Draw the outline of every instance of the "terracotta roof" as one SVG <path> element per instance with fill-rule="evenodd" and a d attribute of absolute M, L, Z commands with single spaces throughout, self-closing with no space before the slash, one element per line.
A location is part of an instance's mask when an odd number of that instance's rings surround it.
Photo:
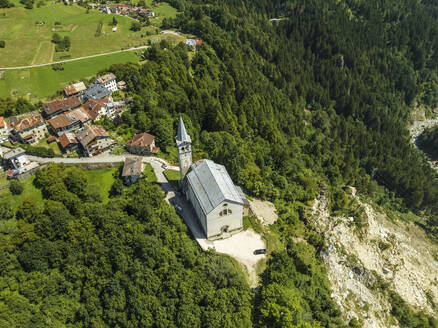
<path fill-rule="evenodd" d="M 55 141 L 56 141 L 56 137 L 54 136 L 50 136 L 49 138 L 48 136 L 47 143 L 51 143 Z"/>
<path fill-rule="evenodd" d="M 15 121 L 14 126 L 14 130 L 15 132 L 19 132 L 36 126 L 44 123 L 44 122 L 40 114 L 35 114 L 35 115 L 22 119 Z"/>
<path fill-rule="evenodd" d="M 44 111 L 46 115 L 51 115 L 57 112 L 62 111 L 73 109 L 79 107 L 81 104 L 79 97 L 73 96 L 75 97 L 71 97 L 61 100 L 56 100 L 49 103 L 44 103 L 43 106 Z"/>
<path fill-rule="evenodd" d="M 122 177 L 125 177 L 133 175 L 140 175 L 142 172 L 143 166 L 141 157 L 127 157 L 125 160 L 123 169 L 122 173 Z"/>
<path fill-rule="evenodd" d="M 47 121 L 47 122 L 52 128 L 56 130 L 57 129 L 66 127 L 70 125 L 74 122 L 74 120 L 70 120 L 68 116 L 64 114 L 63 114 Z"/>
<path fill-rule="evenodd" d="M 80 121 L 83 123 L 84 123 L 90 120 L 90 117 L 87 111 L 81 107 L 72 111 L 68 112 L 68 115 L 75 119 L 75 120 Z"/>
<path fill-rule="evenodd" d="M 0 116 L 0 128 L 4 128 L 7 123 L 5 122 L 4 117 Z"/>
<path fill-rule="evenodd" d="M 92 126 L 85 126 L 85 128 L 76 135 L 78 140 L 84 148 L 86 146 L 97 137 L 109 137 L 109 135 L 103 127 L 99 125 L 94 125 Z"/>
<path fill-rule="evenodd" d="M 73 133 L 68 132 L 63 134 L 59 137 L 59 142 L 63 148 L 66 148 L 68 145 L 73 144 L 77 144 L 78 142 L 78 141 L 74 135 Z"/>
<path fill-rule="evenodd" d="M 137 134 L 131 139 L 126 142 L 126 145 L 129 146 L 135 146 L 146 147 L 150 146 L 153 142 L 155 138 L 156 137 L 152 135 L 145 132 L 143 133 Z"/>
<path fill-rule="evenodd" d="M 84 105 L 82 107 L 88 114 L 91 119 L 94 120 L 96 119 L 99 113 L 98 114 L 99 111 L 102 107 L 107 105 L 109 101 L 107 97 L 103 99 L 88 99 Z"/>
<path fill-rule="evenodd" d="M 97 78 L 96 79 L 96 83 L 102 84 L 112 80 L 115 80 L 116 78 L 116 77 L 113 73 L 109 73 L 104 75 L 103 75 Z"/>
<path fill-rule="evenodd" d="M 78 82 L 80 83 L 71 84 L 65 87 L 64 86 L 64 91 L 67 96 L 73 95 L 85 90 L 86 90 L 86 87 L 84 83 L 82 82 Z"/>

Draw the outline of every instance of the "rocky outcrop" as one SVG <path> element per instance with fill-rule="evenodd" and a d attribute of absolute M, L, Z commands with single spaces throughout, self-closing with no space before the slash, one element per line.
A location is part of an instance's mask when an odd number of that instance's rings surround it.
<path fill-rule="evenodd" d="M 435 316 L 438 311 L 435 307 L 438 302 L 438 247 L 427 239 L 423 231 L 412 223 L 408 223 L 400 221 L 391 222 L 387 216 L 362 201 L 353 193 L 352 197 L 362 210 L 361 215 L 366 224 L 359 230 L 355 223 L 357 218 L 351 217 L 336 217 L 330 216 L 327 204 L 327 199 L 322 195 L 316 200 L 313 206 L 313 222 L 317 230 L 325 235 L 326 249 L 320 253 L 328 267 L 328 276 L 332 284 L 333 296 L 341 308 L 347 322 L 353 317 L 362 321 L 364 328 L 398 327 L 397 320 L 390 315 L 391 305 L 384 290 L 391 289 L 398 293 L 406 302 L 416 309 Z"/>

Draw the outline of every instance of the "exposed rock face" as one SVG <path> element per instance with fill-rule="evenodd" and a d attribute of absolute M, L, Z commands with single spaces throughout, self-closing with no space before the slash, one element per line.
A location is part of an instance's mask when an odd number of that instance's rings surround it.
<path fill-rule="evenodd" d="M 314 226 L 325 235 L 327 250 L 321 253 L 328 267 L 328 276 L 331 282 L 333 291 L 333 297 L 340 306 L 347 320 L 355 317 L 362 320 L 364 328 L 398 327 L 397 320 L 390 315 L 391 306 L 387 297 L 377 286 L 383 282 L 388 284 L 389 288 L 398 293 L 406 302 L 414 307 L 432 315 L 437 315 L 433 303 L 438 304 L 438 263 L 436 259 L 438 252 L 438 247 L 429 241 L 422 230 L 413 224 L 400 221 L 390 222 L 386 215 L 378 212 L 369 205 L 362 202 L 354 196 L 364 210 L 363 214 L 367 223 L 365 228 L 358 230 L 354 224 L 355 218 L 337 217 L 330 216 L 327 206 L 327 199 L 323 195 L 315 201 L 313 208 Z"/>

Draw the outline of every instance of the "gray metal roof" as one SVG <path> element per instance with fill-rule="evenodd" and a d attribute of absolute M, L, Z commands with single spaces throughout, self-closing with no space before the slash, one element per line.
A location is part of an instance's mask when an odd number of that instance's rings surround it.
<path fill-rule="evenodd" d="M 242 200 L 224 165 L 217 164 L 210 160 L 203 160 L 193 164 L 191 169 L 186 176 L 188 182 L 195 194 L 205 215 L 209 213 L 224 201 L 228 201 L 244 205 L 243 204 Z"/>
<path fill-rule="evenodd" d="M 100 84 L 90 84 L 87 89 L 82 96 L 83 100 L 85 101 L 89 99 L 101 99 L 109 96 L 111 93 L 107 88 Z"/>
<path fill-rule="evenodd" d="M 187 133 L 184 123 L 181 116 L 179 118 L 179 122 L 177 134 L 176 139 L 177 142 L 182 142 L 184 141 L 191 142 L 191 138 L 190 137 Z"/>

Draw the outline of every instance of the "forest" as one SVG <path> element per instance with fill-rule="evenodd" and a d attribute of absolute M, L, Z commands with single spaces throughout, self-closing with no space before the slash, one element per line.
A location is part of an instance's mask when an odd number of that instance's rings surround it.
<path fill-rule="evenodd" d="M 116 195 L 105 206 L 87 187 L 80 170 L 52 166 L 38 172 L 35 182 L 43 192 L 44 204 L 22 204 L 14 214 L 3 204 L 4 219 L 17 221 L 17 230 L 2 235 L 0 263 L 3 291 L 0 298 L 2 324 L 19 327 L 37 327 L 52 322 L 71 327 L 305 327 L 360 327 L 361 323 L 354 320 L 344 323 L 339 309 L 332 299 L 323 261 L 319 256 L 325 242 L 308 222 L 309 205 L 322 192 L 327 192 L 333 214 L 350 210 L 345 186 L 355 186 L 359 193 L 374 197 L 376 183 L 386 190 L 386 200 L 381 205 L 400 211 L 421 213 L 428 219 L 423 228 L 433 237 L 438 235 L 438 178 L 422 154 L 411 145 L 407 128 L 412 108 L 418 105 L 434 108 L 438 102 L 438 28 L 436 24 L 438 5 L 432 1 L 322 0 L 255 1 L 168 0 L 182 12 L 174 19 L 165 19 L 164 26 L 197 35 L 204 43 L 193 53 L 183 43 L 173 48 L 164 41 L 145 50 L 145 64 L 118 64 L 108 69 L 126 82 L 133 105 L 119 126 L 106 122 L 108 129 L 148 131 L 157 137 L 156 144 L 169 153 L 173 147 L 178 115 L 182 115 L 193 141 L 194 159 L 209 158 L 224 164 L 235 182 L 249 194 L 276 202 L 279 219 L 271 229 L 278 235 L 283 247 L 271 253 L 269 267 L 262 275 L 258 292 L 252 293 L 230 259 L 211 253 L 201 253 L 189 236 L 180 218 L 162 202 L 159 187 L 146 182 Z M 394 315 L 403 327 L 438 327 L 438 321 L 408 307 L 394 291 L 382 290 L 390 296 Z M 0 103 L 0 116 L 24 112 L 40 107 L 21 100 L 2 99 Z M 271 22 L 277 16 L 285 19 Z M 300 237 L 306 242 L 293 242 Z"/>

